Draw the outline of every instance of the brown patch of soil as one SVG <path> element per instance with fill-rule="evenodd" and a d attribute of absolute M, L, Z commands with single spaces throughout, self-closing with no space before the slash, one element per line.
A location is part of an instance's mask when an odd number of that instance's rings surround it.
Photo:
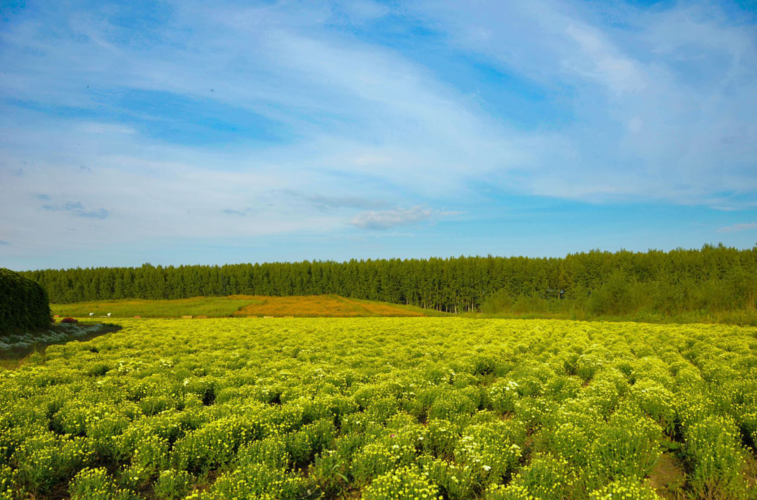
<path fill-rule="evenodd" d="M 746 466 L 744 472 L 747 481 L 752 489 L 757 489 L 757 457 L 755 457 L 754 453 L 748 453 L 746 460 Z"/>
<path fill-rule="evenodd" d="M 684 498 L 684 494 L 683 489 L 686 481 L 685 472 L 682 464 L 672 453 L 663 453 L 658 460 L 654 468 L 649 477 L 650 484 L 662 498 L 674 500 Z"/>

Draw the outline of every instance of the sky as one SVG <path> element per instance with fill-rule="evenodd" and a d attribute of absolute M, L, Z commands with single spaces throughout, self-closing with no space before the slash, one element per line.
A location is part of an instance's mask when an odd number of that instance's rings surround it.
<path fill-rule="evenodd" d="M 574 252 L 691 248 L 713 243 L 749 249 L 757 243 L 757 1 L 498 0 L 166 1 L 0 1 L 0 266 L 17 270 L 74 267 L 164 265 L 478 255 L 562 256 Z"/>

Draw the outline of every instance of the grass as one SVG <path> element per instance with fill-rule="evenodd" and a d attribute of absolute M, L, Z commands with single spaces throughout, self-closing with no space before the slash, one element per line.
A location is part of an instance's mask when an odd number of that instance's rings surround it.
<path fill-rule="evenodd" d="M 130 318 L 136 316 L 144 318 L 177 318 L 185 316 L 215 318 L 225 317 L 266 316 L 282 317 L 286 316 L 303 317 L 393 317 L 438 316 L 447 314 L 406 305 L 398 305 L 379 302 L 346 298 L 334 295 L 279 297 L 234 295 L 226 297 L 197 297 L 188 299 L 166 300 L 154 300 L 132 299 L 101 301 L 70 304 L 51 304 L 52 313 L 63 317 L 69 316 L 78 318 L 89 317 L 92 312 L 95 318 L 106 317 L 109 312 L 112 318 Z"/>
<path fill-rule="evenodd" d="M 78 318 L 87 317 L 93 312 L 95 317 L 102 317 L 110 313 L 112 318 L 127 318 L 137 316 L 145 318 L 174 318 L 184 316 L 230 317 L 237 310 L 256 301 L 253 297 L 232 296 L 234 297 L 198 297 L 187 299 L 165 300 L 154 300 L 132 299 L 101 301 L 70 304 L 51 304 L 52 313 L 62 317 L 69 316 Z"/>
<path fill-rule="evenodd" d="M 381 302 L 350 298 L 343 300 L 348 300 L 355 303 L 362 304 L 367 308 L 377 305 L 382 305 L 389 306 L 395 310 L 401 310 L 413 313 L 419 313 L 416 315 L 432 317 L 449 317 L 454 316 L 450 313 L 447 313 L 430 309 L 423 308 L 418 306 L 401 304 L 390 304 Z"/>
<path fill-rule="evenodd" d="M 185 316 L 214 318 L 251 316 L 256 317 L 272 316 L 277 317 L 291 316 L 296 317 L 410 317 L 414 316 L 449 317 L 453 314 L 410 305 L 396 304 L 343 297 L 335 295 L 299 296 L 283 297 L 235 295 L 226 297 L 198 297 L 186 299 L 159 300 L 128 299 L 65 304 L 51 304 L 53 314 L 83 318 L 93 313 L 95 318 L 103 318 L 110 312 L 112 318 L 131 318 L 138 315 L 144 318 L 178 318 Z M 457 316 L 469 318 L 490 319 L 545 319 L 678 324 L 730 324 L 746 326 L 757 326 L 757 311 L 747 310 L 719 312 L 699 311 L 670 315 L 654 312 L 639 312 L 618 316 L 596 316 L 580 311 L 539 311 L 505 312 L 496 314 L 462 313 Z"/>
<path fill-rule="evenodd" d="M 410 310 L 386 303 L 350 299 L 334 295 L 320 295 L 316 296 L 268 297 L 255 297 L 256 301 L 242 308 L 233 315 L 238 316 L 285 316 L 308 317 L 397 317 L 426 316 L 421 310 Z"/>

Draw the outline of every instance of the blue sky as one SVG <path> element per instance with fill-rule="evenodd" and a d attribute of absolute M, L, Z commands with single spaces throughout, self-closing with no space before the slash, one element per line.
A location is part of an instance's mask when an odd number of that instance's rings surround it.
<path fill-rule="evenodd" d="M 115 2 L 45 2 L 3 1 L 0 13 L 0 266 L 19 269 L 157 264 L 180 264 L 467 255 L 559 256 L 577 251 L 693 247 L 715 242 L 750 249 L 757 241 L 757 7 L 747 1 L 487 1 L 411 0 L 407 1 Z"/>

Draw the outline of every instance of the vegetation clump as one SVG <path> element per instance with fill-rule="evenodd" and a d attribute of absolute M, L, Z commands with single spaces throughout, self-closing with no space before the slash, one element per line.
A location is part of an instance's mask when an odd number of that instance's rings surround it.
<path fill-rule="evenodd" d="M 0 335 L 45 328 L 51 324 L 51 316 L 47 291 L 40 284 L 17 273 L 4 268 L 0 268 L 0 324 Z"/>

